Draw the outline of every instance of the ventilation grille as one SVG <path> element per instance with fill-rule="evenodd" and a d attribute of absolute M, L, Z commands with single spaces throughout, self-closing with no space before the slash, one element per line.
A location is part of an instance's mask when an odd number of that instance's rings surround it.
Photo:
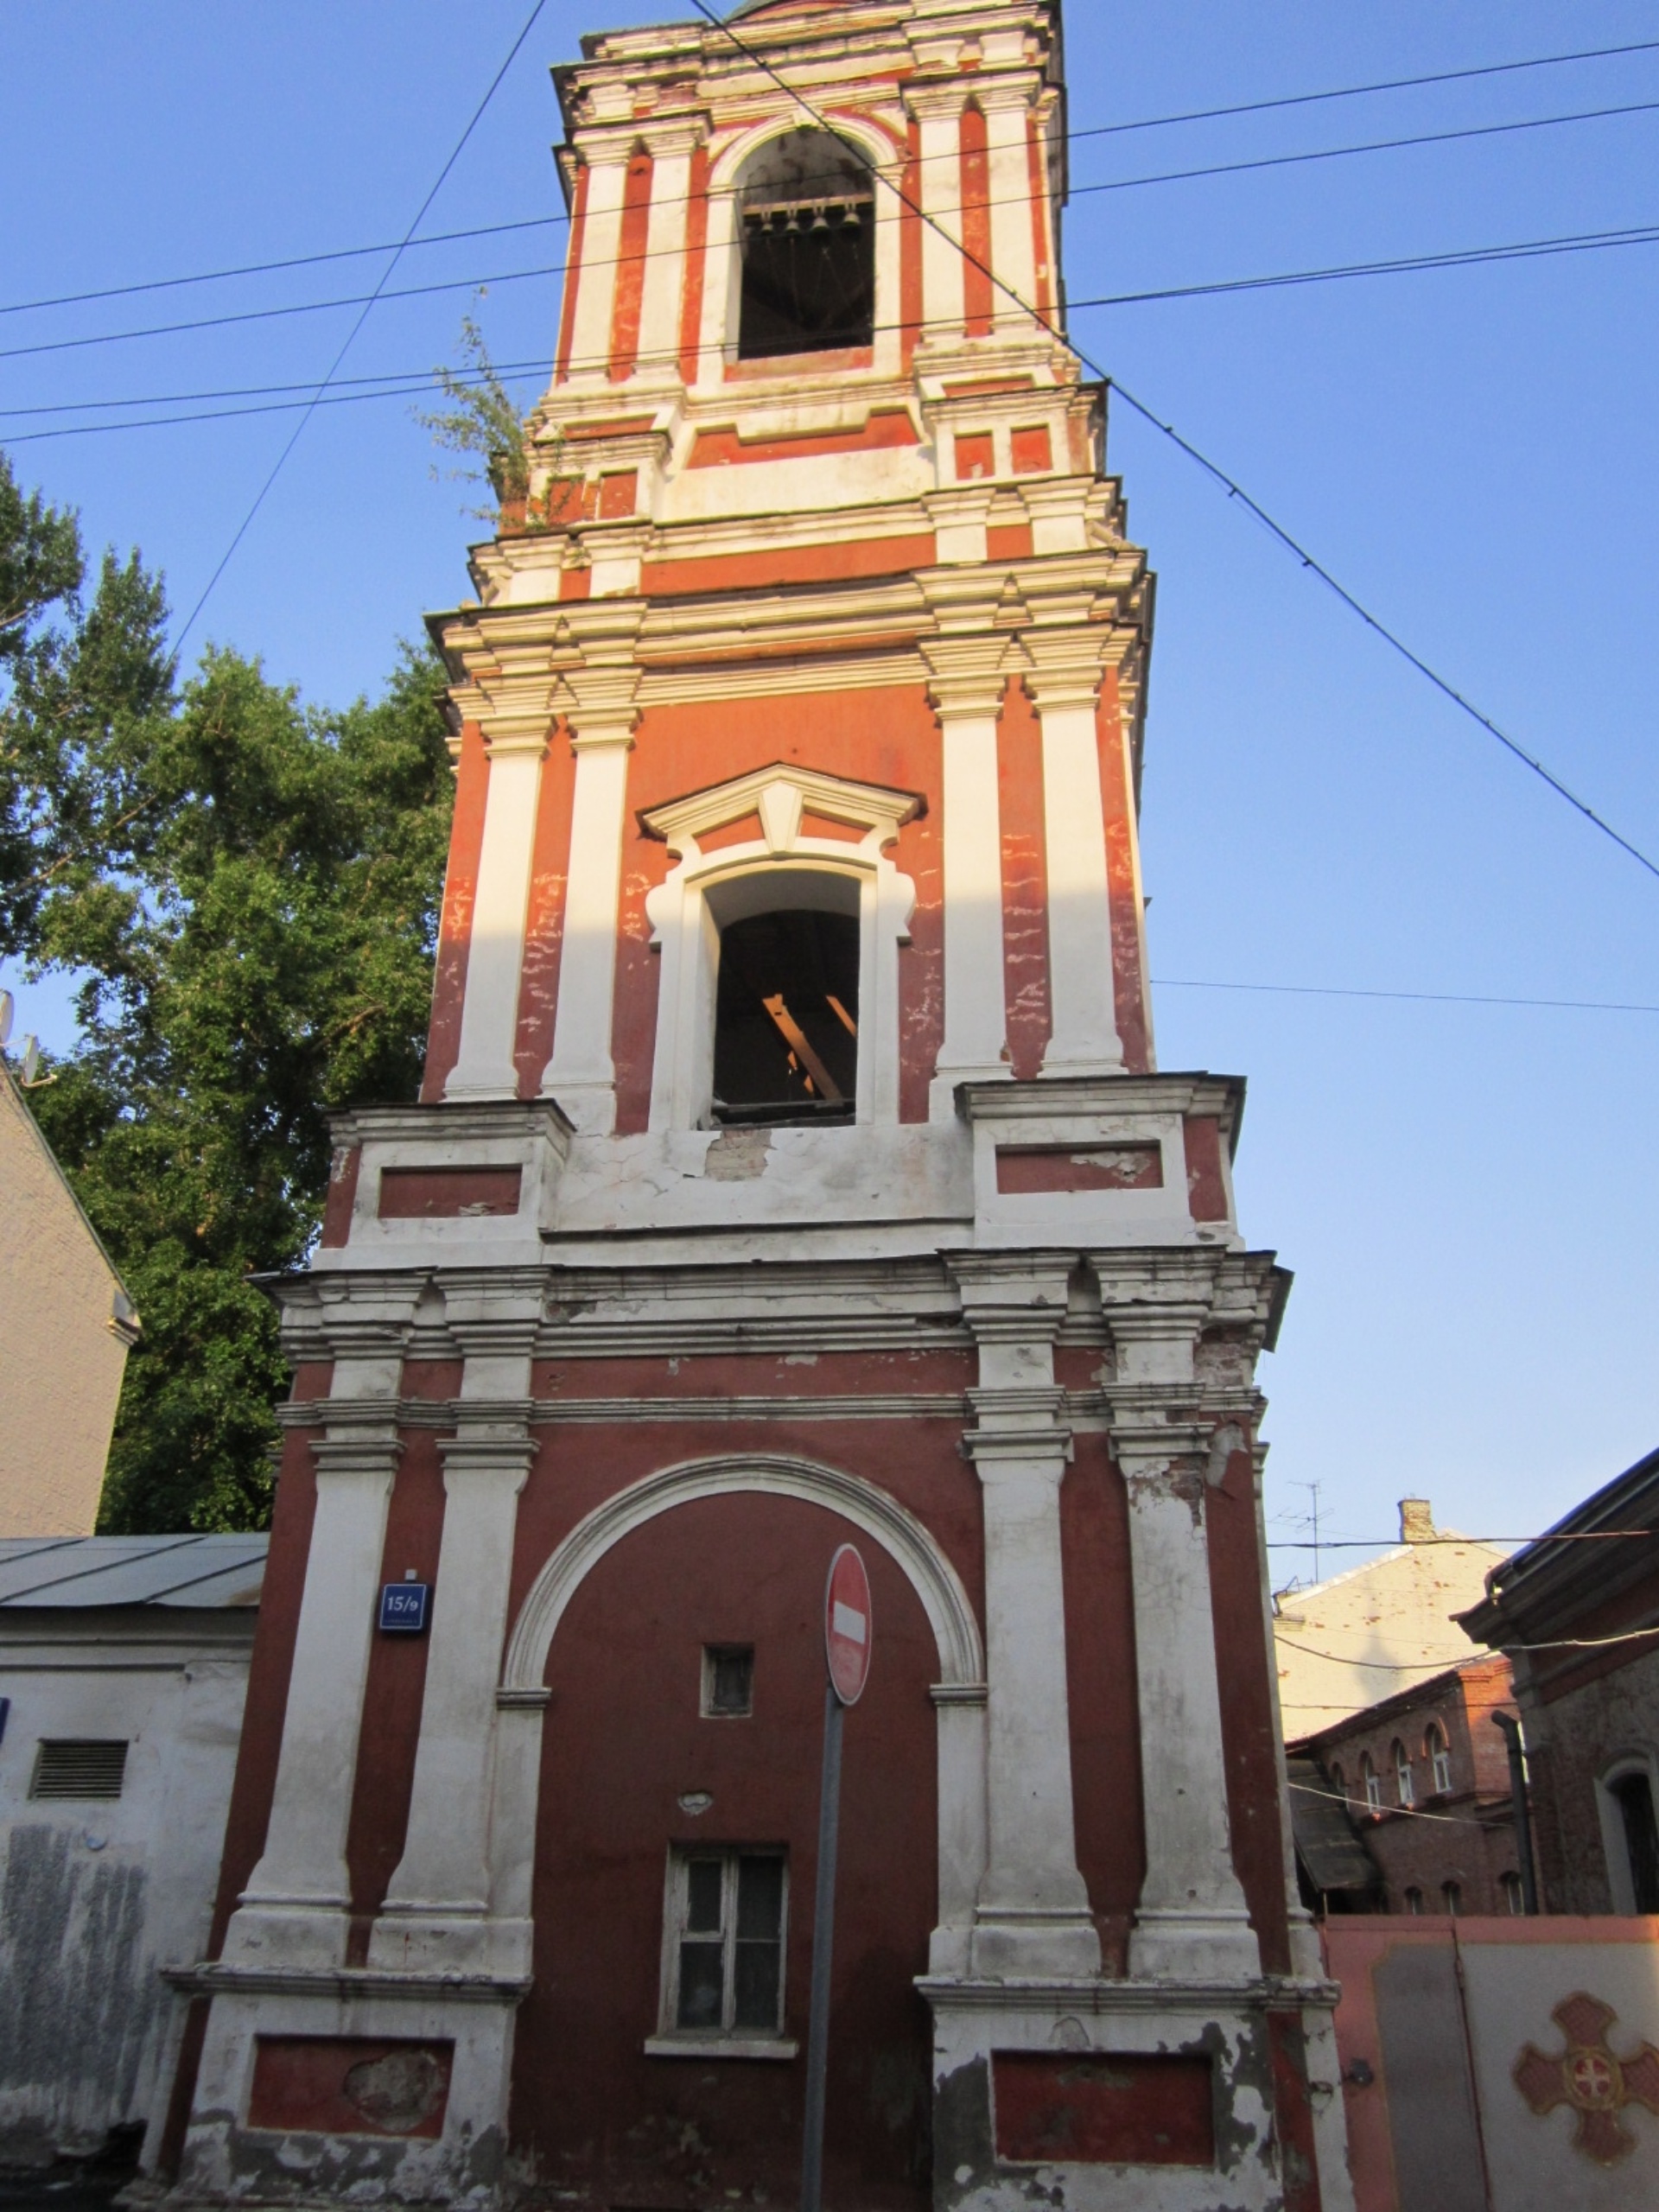
<path fill-rule="evenodd" d="M 44 1739 L 40 1742 L 29 1795 L 35 1800 L 109 1800 L 121 1797 L 128 1746 L 127 1740 Z"/>

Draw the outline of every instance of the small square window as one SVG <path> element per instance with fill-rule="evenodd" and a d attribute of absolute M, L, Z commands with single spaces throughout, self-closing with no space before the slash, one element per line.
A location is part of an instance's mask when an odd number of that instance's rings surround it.
<path fill-rule="evenodd" d="M 718 2043 L 780 2043 L 783 2024 L 783 1990 L 788 1869 L 781 1850 L 725 1846 L 704 1850 L 676 1850 L 670 1862 L 662 2037 Z"/>
<path fill-rule="evenodd" d="M 122 1794 L 128 1746 L 127 1739 L 41 1739 L 29 1794 L 32 1800 L 118 1800 Z"/>
<path fill-rule="evenodd" d="M 703 1647 L 702 1698 L 702 1717 L 724 1718 L 749 1717 L 753 1713 L 753 1646 L 746 1645 L 711 1645 Z"/>

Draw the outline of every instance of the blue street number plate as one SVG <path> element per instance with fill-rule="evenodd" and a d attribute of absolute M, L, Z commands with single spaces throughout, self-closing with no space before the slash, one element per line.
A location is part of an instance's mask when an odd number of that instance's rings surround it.
<path fill-rule="evenodd" d="M 421 1633 L 427 1628 L 431 1586 L 421 1583 L 402 1582 L 383 1586 L 378 1624 L 383 1632 Z"/>

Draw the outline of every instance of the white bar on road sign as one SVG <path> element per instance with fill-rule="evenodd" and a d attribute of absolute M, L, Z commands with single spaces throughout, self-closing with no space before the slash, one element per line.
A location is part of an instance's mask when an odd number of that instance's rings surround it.
<path fill-rule="evenodd" d="M 833 1624 L 834 1632 L 860 1644 L 864 1644 L 867 1636 L 867 1619 L 864 1615 L 853 1610 L 837 1599 L 833 1605 Z"/>

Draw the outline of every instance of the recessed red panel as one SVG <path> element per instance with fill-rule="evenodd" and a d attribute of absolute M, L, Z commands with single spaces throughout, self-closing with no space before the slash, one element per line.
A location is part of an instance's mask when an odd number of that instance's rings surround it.
<path fill-rule="evenodd" d="M 345 2037 L 258 2036 L 256 2048 L 247 2124 L 252 2129 L 430 2139 L 442 2135 L 453 2063 L 454 2043 Z"/>
<path fill-rule="evenodd" d="M 517 1166 L 492 1167 L 386 1167 L 380 1173 L 378 1213 L 380 1219 L 508 1216 L 518 1212 L 523 1170 Z"/>
<path fill-rule="evenodd" d="M 1107 2164 L 1213 2167 L 1215 2161 L 1214 2087 L 1211 2063 L 1205 2056 L 1086 2053 L 995 2053 L 993 2069 L 996 2155 L 1000 2160 L 1018 2164 Z"/>
<path fill-rule="evenodd" d="M 1126 1142 L 1097 1147 L 996 1147 L 997 1189 L 1003 1194 L 1067 1193 L 1088 1190 L 1141 1190 L 1162 1187 L 1161 1147 L 1154 1142 Z"/>

